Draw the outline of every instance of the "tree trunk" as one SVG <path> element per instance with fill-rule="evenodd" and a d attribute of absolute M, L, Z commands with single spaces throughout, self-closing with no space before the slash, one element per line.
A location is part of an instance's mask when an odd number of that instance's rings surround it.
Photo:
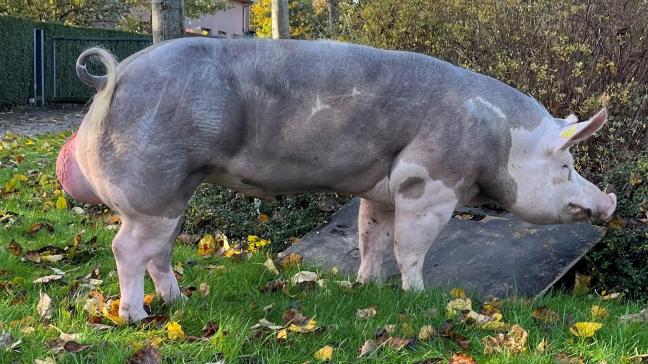
<path fill-rule="evenodd" d="M 272 39 L 286 39 L 290 38 L 289 27 L 288 0 L 271 0 L 271 10 L 272 32 Z"/>
<path fill-rule="evenodd" d="M 337 35 L 338 12 L 338 0 L 328 0 L 328 10 L 329 20 L 328 18 L 329 26 L 329 38 L 335 39 Z"/>
<path fill-rule="evenodd" d="M 183 37 L 184 32 L 183 15 L 183 10 L 184 4 L 183 0 L 152 0 L 152 9 L 151 22 L 152 27 L 153 43 L 157 43 L 165 40 Z"/>

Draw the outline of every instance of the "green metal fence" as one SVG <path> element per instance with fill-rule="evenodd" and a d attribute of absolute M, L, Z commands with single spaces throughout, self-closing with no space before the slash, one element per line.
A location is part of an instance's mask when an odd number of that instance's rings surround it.
<path fill-rule="evenodd" d="M 61 102 L 80 101 L 86 100 L 95 92 L 83 84 L 82 84 L 76 74 L 75 68 L 76 60 L 81 53 L 86 49 L 96 46 L 102 47 L 110 51 L 118 60 L 122 60 L 151 44 L 151 40 L 144 38 L 97 38 L 75 37 L 52 37 L 52 43 L 51 66 L 52 74 L 51 78 L 52 82 L 52 100 Z M 89 70 L 92 74 L 103 74 L 105 71 L 98 61 L 90 59 Z"/>

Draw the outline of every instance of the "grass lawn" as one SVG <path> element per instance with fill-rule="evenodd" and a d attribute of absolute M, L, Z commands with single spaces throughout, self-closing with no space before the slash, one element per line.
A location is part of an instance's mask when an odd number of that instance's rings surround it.
<path fill-rule="evenodd" d="M 54 162 L 58 149 L 67 135 L 58 134 L 29 138 L 8 135 L 3 138 L 0 153 L 1 166 L 0 235 L 0 331 L 12 335 L 12 339 L 0 340 L 0 363 L 33 362 L 37 359 L 53 358 L 58 363 L 122 363 L 139 349 L 148 345 L 158 348 L 164 363 L 202 363 L 224 361 L 228 363 L 317 363 L 316 351 L 329 345 L 332 349 L 332 363 L 364 362 L 389 363 L 447 363 L 455 353 L 464 352 L 480 363 L 640 363 L 642 354 L 648 354 L 648 323 L 620 321 L 619 316 L 640 311 L 646 303 L 603 299 L 591 291 L 576 296 L 569 293 L 555 293 L 536 300 L 508 298 L 492 307 L 473 300 L 471 309 L 489 313 L 501 310 L 502 322 L 519 325 L 529 334 L 522 352 L 484 353 L 484 338 L 499 333 L 464 319 L 465 312 L 456 314 L 445 331 L 441 328 L 448 318 L 447 305 L 462 294 L 457 291 L 451 293 L 428 290 L 423 293 L 404 293 L 394 281 L 383 285 L 341 286 L 334 281 L 350 279 L 330 272 L 318 272 L 316 267 L 278 266 L 280 273 L 277 277 L 263 265 L 267 258 L 262 251 L 240 261 L 218 255 L 200 256 L 196 243 L 177 242 L 173 255 L 182 287 L 195 290 L 186 301 L 167 306 L 156 299 L 150 304 L 151 313 L 179 324 L 186 335 L 198 336 L 199 340 L 172 338 L 166 324 L 120 326 L 111 321 L 111 304 L 106 301 L 105 312 L 93 320 L 108 326 L 100 328 L 90 323 L 92 310 L 87 306 L 92 291 L 100 292 L 107 301 L 119 295 L 118 282 L 110 245 L 117 228 L 109 211 L 75 205 L 60 192 L 54 176 Z M 260 290 L 274 279 L 290 280 L 300 270 L 315 270 L 327 284 L 287 285 L 285 289 L 265 293 Z M 262 318 L 284 327 L 284 314 L 291 308 L 314 320 L 309 325 L 286 326 L 286 338 L 280 328 L 251 329 Z M 603 326 L 591 337 L 576 337 L 569 329 L 575 322 L 597 321 Z M 406 346 L 398 344 L 398 338 L 414 338 L 425 325 L 432 325 L 437 333 L 427 340 L 413 340 Z M 51 319 L 43 318 L 37 309 L 41 291 L 51 298 Z M 89 346 L 81 350 L 69 345 L 62 349 L 61 332 L 78 335 L 72 341 Z M 377 342 L 378 348 L 358 359 L 358 349 L 370 338 Z M 52 267 L 65 272 L 62 278 L 48 283 L 32 283 L 36 278 L 56 274 Z M 208 322 L 216 322 L 219 328 L 215 334 L 202 338 L 201 330 Z M 364 319 L 356 318 L 357 311 L 369 307 L 376 309 L 376 315 Z M 542 305 L 549 308 L 544 317 L 534 318 L 531 313 Z M 592 314 L 594 304 L 606 310 L 602 315 Z M 146 293 L 155 293 L 152 284 L 147 278 Z M 57 260 L 60 255 L 63 259 L 53 262 L 32 262 L 39 259 Z M 39 253 L 27 253 L 47 246 L 53 246 Z M 380 337 L 375 337 L 380 328 L 387 328 Z M 10 349 L 4 349 L 19 340 L 19 344 Z"/>

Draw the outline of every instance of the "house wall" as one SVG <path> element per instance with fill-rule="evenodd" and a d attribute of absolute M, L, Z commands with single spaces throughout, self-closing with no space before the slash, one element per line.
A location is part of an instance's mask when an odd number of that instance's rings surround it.
<path fill-rule="evenodd" d="M 206 28 L 211 30 L 210 35 L 214 36 L 219 34 L 219 31 L 227 33 L 229 35 L 241 35 L 249 30 L 249 4 L 245 4 L 233 1 L 230 8 L 212 15 L 205 16 L 200 19 L 185 19 L 185 28 L 199 32 L 201 28 Z"/>

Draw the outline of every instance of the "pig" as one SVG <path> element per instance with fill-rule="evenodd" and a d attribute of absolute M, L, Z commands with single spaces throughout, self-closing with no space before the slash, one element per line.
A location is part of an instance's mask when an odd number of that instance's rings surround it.
<path fill-rule="evenodd" d="M 359 237 L 361 264 L 356 278 L 361 282 L 379 279 L 385 248 L 392 242 L 405 291 L 423 289 L 422 268 L 424 256 L 457 207 L 487 202 L 502 206 L 526 221 L 539 224 L 568 223 L 594 218 L 609 220 L 616 207 L 616 195 L 604 193 L 576 172 L 569 147 L 588 138 L 607 121 L 605 108 L 583 123 L 572 117 L 556 119 L 536 100 L 495 79 L 425 55 L 380 49 L 331 41 L 261 40 L 187 38 L 156 44 L 117 63 L 111 53 L 97 47 L 84 51 L 77 60 L 76 71 L 81 80 L 98 91 L 77 132 L 64 144 L 57 160 L 57 176 L 64 190 L 75 199 L 89 203 L 103 203 L 121 216 L 122 224 L 112 243 L 121 292 L 119 316 L 133 322 L 148 316 L 143 308 L 145 270 L 150 274 L 158 294 L 167 303 L 182 296 L 171 266 L 171 253 L 185 207 L 197 186 L 204 182 L 221 185 L 263 199 L 290 193 L 329 191 L 360 196 Z M 90 57 L 97 57 L 108 71 L 102 76 L 90 74 L 85 66 Z"/>

